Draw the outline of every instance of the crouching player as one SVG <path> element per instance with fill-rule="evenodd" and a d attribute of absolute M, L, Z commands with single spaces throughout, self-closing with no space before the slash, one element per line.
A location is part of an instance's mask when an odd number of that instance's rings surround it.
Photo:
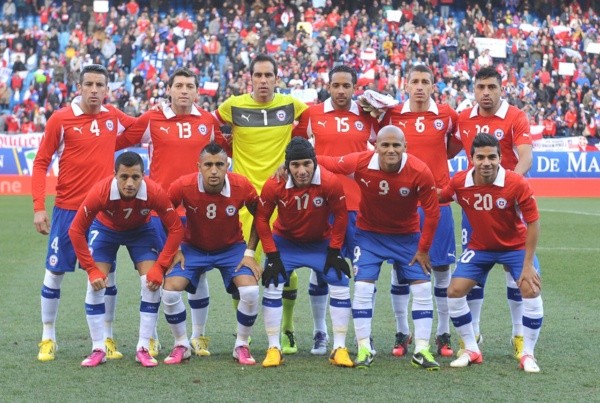
<path fill-rule="evenodd" d="M 254 259 L 254 252 L 259 241 L 256 233 L 252 231 L 247 250 L 238 213 L 245 205 L 251 213 L 255 211 L 258 198 L 257 192 L 248 179 L 236 173 L 228 172 L 227 154 L 219 144 L 209 143 L 200 153 L 198 165 L 199 173 L 185 175 L 174 182 L 169 189 L 169 196 L 175 207 L 181 205 L 185 207 L 187 220 L 182 251 L 185 261 L 185 267 L 178 264 L 167 274 L 163 288 L 162 302 L 165 316 L 174 336 L 174 347 L 170 355 L 164 360 L 165 364 L 177 364 L 191 356 L 190 345 L 186 331 L 186 310 L 181 297 L 183 289 L 194 294 L 201 275 L 214 268 L 220 270 L 226 290 L 231 294 L 237 289 L 240 296 L 240 302 L 237 309 L 237 336 L 232 356 L 242 365 L 254 365 L 255 361 L 248 348 L 251 329 L 256 319 L 258 311 L 259 288 L 258 283 L 262 269 Z"/>
<path fill-rule="evenodd" d="M 501 165 L 501 150 L 497 139 L 484 133 L 476 134 L 470 151 L 473 168 L 456 174 L 448 186 L 440 191 L 440 201 L 448 201 L 453 198 L 460 204 L 473 228 L 472 235 L 467 247 L 459 259 L 448 290 L 448 305 L 451 319 L 466 347 L 455 361 L 450 362 L 452 367 L 465 367 L 469 365 L 482 363 L 483 358 L 478 346 L 472 323 L 471 313 L 466 300 L 467 293 L 477 284 L 484 284 L 489 272 L 496 263 L 505 265 L 518 285 L 523 299 L 523 309 L 524 343 L 520 366 L 525 372 L 540 372 L 534 356 L 534 350 L 543 320 L 543 305 L 541 297 L 541 281 L 539 275 L 539 264 L 535 253 L 539 232 L 539 215 L 536 202 L 527 181 L 516 172 L 505 170 Z"/>
<path fill-rule="evenodd" d="M 79 208 L 68 232 L 81 266 L 88 274 L 89 279 L 85 301 L 86 316 L 93 345 L 91 354 L 80 364 L 85 367 L 94 367 L 106 361 L 104 336 L 105 296 L 108 274 L 121 244 L 126 246 L 140 276 L 141 290 L 139 339 L 137 345 L 136 360 L 146 367 L 156 366 L 157 362 L 149 353 L 149 345 L 157 320 L 161 286 L 164 274 L 171 264 L 183 237 L 183 226 L 166 193 L 157 183 L 143 177 L 144 167 L 143 161 L 139 154 L 132 152 L 125 152 L 118 157 L 115 163 L 115 175 L 99 182 L 92 188 Z M 159 240 L 150 220 L 150 210 L 155 210 L 169 233 L 163 251 L 158 255 Z M 85 238 L 89 228 L 89 243 Z"/>
<path fill-rule="evenodd" d="M 255 219 L 255 225 L 267 258 L 262 280 L 264 286 L 263 297 L 263 314 L 269 346 L 263 367 L 279 366 L 283 362 L 280 341 L 280 327 L 282 316 L 282 294 L 284 282 L 294 269 L 308 267 L 322 274 L 329 286 L 330 309 L 334 338 L 333 349 L 328 360 L 333 364 L 345 367 L 352 367 L 353 363 L 345 346 L 345 341 L 351 310 L 349 283 L 350 272 L 348 264 L 339 252 L 343 244 L 348 218 L 343 187 L 333 174 L 318 167 L 313 146 L 304 138 L 294 137 L 285 150 L 285 165 L 289 175 L 287 181 L 279 181 L 275 178 L 268 179 L 262 190 Z M 274 209 L 278 207 L 278 217 L 271 228 L 269 222 Z M 329 223 L 330 213 L 334 218 L 333 227 Z"/>

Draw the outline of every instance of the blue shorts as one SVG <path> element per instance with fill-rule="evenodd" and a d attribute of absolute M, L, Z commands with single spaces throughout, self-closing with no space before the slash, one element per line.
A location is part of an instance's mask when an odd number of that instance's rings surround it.
<path fill-rule="evenodd" d="M 157 235 L 159 239 L 160 251 L 163 248 L 167 238 L 167 234 L 164 226 L 161 221 L 160 217 L 152 215 L 151 218 L 151 223 L 155 229 Z M 187 219 L 187 216 L 180 216 L 182 223 L 185 227 Z"/>
<path fill-rule="evenodd" d="M 454 223 L 451 206 L 447 205 L 445 206 L 440 206 L 440 218 L 429 253 L 431 263 L 433 267 L 449 265 L 455 263 L 456 259 L 456 248 L 454 232 Z M 421 231 L 424 220 L 424 211 L 420 206 L 418 210 L 420 217 Z"/>
<path fill-rule="evenodd" d="M 130 257 L 135 264 L 144 261 L 156 261 L 160 250 L 160 243 L 154 227 L 150 222 L 131 230 L 125 231 L 116 231 L 109 228 L 95 219 L 90 228 L 88 239 L 88 244 L 95 262 L 112 263 L 116 258 L 119 246 L 123 245 L 127 247 Z"/>
<path fill-rule="evenodd" d="M 185 269 L 182 269 L 180 264 L 176 264 L 170 272 L 164 278 L 177 277 L 181 277 L 186 278 L 189 282 L 186 287 L 186 291 L 192 294 L 196 292 L 200 276 L 214 268 L 220 270 L 224 285 L 227 292 L 231 294 L 236 291 L 236 287 L 233 282 L 233 278 L 243 275 L 255 276 L 250 268 L 243 266 L 236 272 L 237 267 L 241 261 L 246 247 L 246 243 L 242 242 L 225 249 L 211 252 L 205 252 L 187 243 L 182 243 L 181 247 L 185 260 Z"/>
<path fill-rule="evenodd" d="M 56 272 L 73 272 L 76 264 L 77 258 L 68 234 L 69 229 L 77 211 L 64 209 L 54 206 L 48 243 L 46 262 L 46 268 L 51 271 Z"/>
<path fill-rule="evenodd" d="M 461 242 L 463 253 L 467 248 L 468 242 L 470 241 L 472 232 L 472 228 L 468 220 L 468 218 L 464 210 L 461 210 L 462 215 L 461 230 Z"/>
<path fill-rule="evenodd" d="M 525 250 L 499 251 L 486 251 L 466 249 L 459 258 L 457 263 L 456 270 L 452 273 L 452 278 L 465 278 L 473 280 L 482 286 L 485 284 L 488 274 L 495 264 L 499 264 L 506 265 L 515 281 L 521 276 L 525 254 Z M 534 255 L 534 266 L 537 272 L 540 273 L 539 260 Z"/>
<path fill-rule="evenodd" d="M 394 269 L 397 270 L 398 279 L 406 279 L 409 283 L 419 280 L 430 281 L 430 276 L 423 271 L 419 262 L 409 266 L 409 262 L 413 259 L 418 249 L 418 245 L 420 237 L 420 233 L 407 234 L 383 234 L 357 229 L 356 234 L 356 245 L 353 263 L 355 281 L 377 281 L 382 263 L 389 260 L 394 264 Z"/>
<path fill-rule="evenodd" d="M 331 240 L 327 239 L 317 242 L 303 243 L 289 240 L 274 234 L 273 238 L 278 249 L 284 266 L 288 276 L 296 269 L 303 267 L 307 267 L 314 270 L 320 278 L 324 279 L 327 284 L 341 286 L 349 286 L 349 278 L 343 274 L 339 280 L 335 269 L 330 268 L 326 275 L 323 273 L 327 255 L 327 249 Z M 283 278 L 280 274 L 278 282 L 283 283 Z M 265 264 L 269 263 L 267 258 Z"/>

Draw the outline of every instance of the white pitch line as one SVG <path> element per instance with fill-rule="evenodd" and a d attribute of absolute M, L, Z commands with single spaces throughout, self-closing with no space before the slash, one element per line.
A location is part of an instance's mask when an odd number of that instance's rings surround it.
<path fill-rule="evenodd" d="M 559 213 L 573 214 L 577 215 L 592 216 L 600 217 L 600 213 L 594 213 L 577 211 L 565 210 L 545 209 L 541 209 L 538 211 L 542 212 Z"/>
<path fill-rule="evenodd" d="M 539 246 L 535 249 L 539 250 L 552 251 L 552 250 L 561 251 L 581 251 L 588 252 L 586 251 L 595 252 L 600 252 L 600 248 L 596 248 L 576 247 L 541 247 Z"/>

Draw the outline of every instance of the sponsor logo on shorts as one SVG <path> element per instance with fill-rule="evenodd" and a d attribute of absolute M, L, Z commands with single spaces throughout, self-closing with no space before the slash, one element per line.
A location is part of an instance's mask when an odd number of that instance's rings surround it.
<path fill-rule="evenodd" d="M 48 259 L 48 262 L 51 267 L 55 267 L 58 263 L 58 258 L 57 256 L 53 254 L 54 255 L 50 255 Z"/>

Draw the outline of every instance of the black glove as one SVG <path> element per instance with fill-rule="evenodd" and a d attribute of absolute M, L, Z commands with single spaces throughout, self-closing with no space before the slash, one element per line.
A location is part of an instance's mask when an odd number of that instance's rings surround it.
<path fill-rule="evenodd" d="M 267 253 L 267 261 L 264 270 L 262 274 L 262 283 L 264 287 L 268 287 L 272 280 L 276 288 L 279 284 L 279 280 L 278 276 L 280 273 L 287 282 L 288 277 L 284 266 L 282 261 L 280 257 L 280 253 L 278 251 L 276 252 Z"/>
<path fill-rule="evenodd" d="M 332 266 L 334 268 L 338 276 L 338 280 L 342 280 L 342 272 L 349 278 L 351 278 L 350 268 L 345 258 L 341 254 L 340 249 L 328 247 L 327 252 L 327 256 L 324 268 L 324 275 L 327 275 L 328 271 Z"/>

